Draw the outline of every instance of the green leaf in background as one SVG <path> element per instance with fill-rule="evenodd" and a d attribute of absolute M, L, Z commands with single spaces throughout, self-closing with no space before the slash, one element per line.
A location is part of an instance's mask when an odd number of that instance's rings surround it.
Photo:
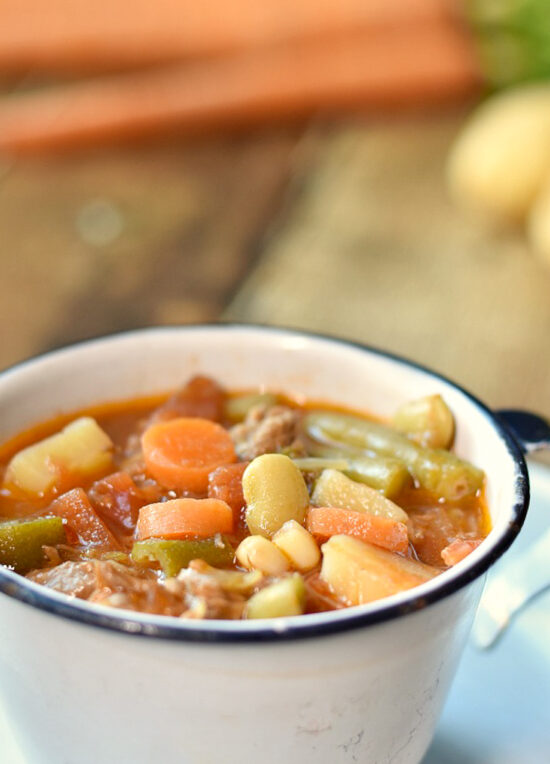
<path fill-rule="evenodd" d="M 489 84 L 497 88 L 525 81 L 541 80 L 550 78 L 550 0 L 467 0 L 466 7 L 468 16 L 474 28 L 478 42 L 483 69 Z"/>

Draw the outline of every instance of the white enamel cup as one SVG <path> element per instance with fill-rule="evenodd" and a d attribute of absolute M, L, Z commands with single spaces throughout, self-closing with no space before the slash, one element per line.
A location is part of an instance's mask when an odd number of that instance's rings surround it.
<path fill-rule="evenodd" d="M 345 762 L 402 764 L 420 761 L 427 748 L 472 622 L 487 568 L 510 546 L 523 521 L 528 501 L 527 473 L 519 445 L 488 409 L 463 390 L 443 378 L 402 359 L 355 344 L 299 332 L 263 327 L 217 325 L 143 330 L 88 342 L 31 360 L 0 375 L 0 441 L 48 417 L 92 404 L 169 390 L 198 372 L 213 376 L 229 389 L 266 388 L 296 396 L 335 402 L 387 416 L 403 401 L 440 392 L 456 415 L 456 452 L 485 470 L 493 530 L 476 551 L 452 569 L 413 590 L 367 605 L 324 614 L 251 622 L 193 621 L 140 615 L 87 604 L 40 587 L 7 570 L 0 568 L 0 687 L 9 721 L 29 764 L 101 764 L 105 762 L 181 764 L 339 764 Z"/>

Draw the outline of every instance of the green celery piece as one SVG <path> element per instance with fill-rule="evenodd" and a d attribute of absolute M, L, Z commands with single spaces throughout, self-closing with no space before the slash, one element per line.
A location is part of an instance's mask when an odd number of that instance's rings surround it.
<path fill-rule="evenodd" d="M 292 574 L 260 590 L 249 599 L 246 609 L 246 619 L 254 619 L 280 617 L 299 615 L 304 613 L 306 595 L 305 586 L 302 576 L 298 574 Z"/>
<path fill-rule="evenodd" d="M 9 521 L 0 523 L 0 564 L 13 568 L 16 572 L 24 574 L 32 569 L 41 567 L 44 561 L 43 545 L 55 545 L 67 541 L 62 517 L 44 517 L 30 520 L 16 521 Z"/>
<path fill-rule="evenodd" d="M 231 564 L 234 558 L 234 550 L 224 537 L 219 537 L 201 540 L 170 540 L 153 538 L 134 543 L 131 554 L 132 560 L 137 563 L 158 562 L 167 577 L 174 577 L 193 560 L 200 559 L 213 566 L 226 566 Z"/>
<path fill-rule="evenodd" d="M 464 496 L 474 494 L 483 484 L 484 472 L 446 450 L 424 448 L 389 426 L 361 418 L 353 415 L 319 411 L 309 413 L 304 419 L 304 427 L 309 438 L 334 445 L 340 444 L 402 461 L 420 485 L 446 500 L 456 500 Z"/>

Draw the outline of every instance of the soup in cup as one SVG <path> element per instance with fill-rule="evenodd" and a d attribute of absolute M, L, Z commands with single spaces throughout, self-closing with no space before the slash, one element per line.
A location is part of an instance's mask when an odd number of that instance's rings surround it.
<path fill-rule="evenodd" d="M 3 442 L 47 419 L 104 403 L 165 393 L 198 373 L 216 379 L 228 390 L 273 391 L 296 401 L 323 401 L 337 409 L 369 413 L 386 420 L 406 401 L 441 395 L 455 417 L 454 454 L 484 471 L 484 496 L 490 515 L 491 532 L 463 559 L 417 586 L 365 604 L 273 618 L 180 618 L 91 603 L 48 588 L 0 566 L 0 685 L 9 722 L 29 762 L 161 761 L 166 762 L 278 762 L 282 757 L 291 762 L 418 762 L 426 751 L 472 623 L 487 568 L 510 546 L 524 519 L 528 498 L 527 469 L 518 443 L 485 406 L 453 383 L 408 361 L 354 343 L 288 330 L 253 326 L 215 325 L 143 330 L 83 343 L 27 362 L 0 375 L 0 438 Z"/>

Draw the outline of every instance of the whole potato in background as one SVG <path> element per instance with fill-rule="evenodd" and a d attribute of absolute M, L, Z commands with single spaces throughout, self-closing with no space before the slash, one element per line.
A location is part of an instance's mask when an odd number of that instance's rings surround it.
<path fill-rule="evenodd" d="M 447 171 L 450 190 L 455 200 L 471 210 L 498 221 L 519 222 L 524 220 L 550 172 L 550 85 L 537 85 L 518 88 L 490 98 L 476 110 L 457 140 L 449 156 Z"/>
<path fill-rule="evenodd" d="M 531 208 L 527 222 L 527 235 L 531 246 L 534 252 L 539 258 L 543 262 L 550 267 L 550 176 L 546 178 L 546 183 L 540 192 Z"/>

